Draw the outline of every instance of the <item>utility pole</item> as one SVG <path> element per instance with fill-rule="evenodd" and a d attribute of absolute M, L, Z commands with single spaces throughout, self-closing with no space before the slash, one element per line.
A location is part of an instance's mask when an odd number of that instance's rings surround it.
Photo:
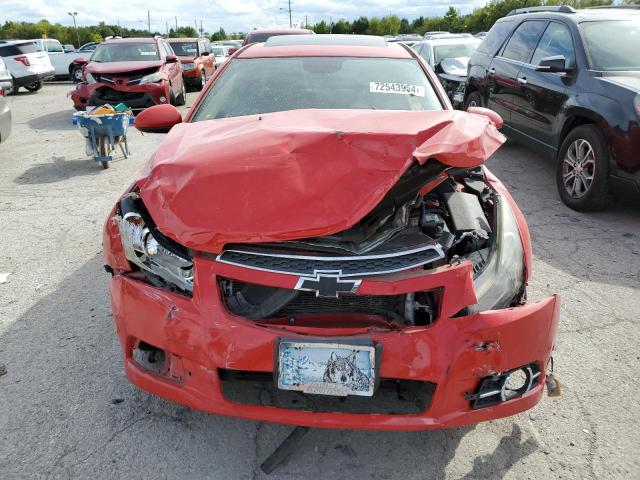
<path fill-rule="evenodd" d="M 72 16 L 77 38 L 78 46 L 77 48 L 81 47 L 80 46 L 80 42 L 78 29 L 76 21 L 77 12 L 68 12 L 69 15 Z"/>
<path fill-rule="evenodd" d="M 200 31 L 200 36 L 203 36 L 203 23 L 201 19 L 200 21 L 200 28 L 199 33 Z"/>
<path fill-rule="evenodd" d="M 168 21 L 165 21 L 166 27 L 166 33 L 168 37 L 169 33 Z"/>
<path fill-rule="evenodd" d="M 308 17 L 309 16 L 305 15 L 305 27 L 303 28 L 308 28 Z"/>
<path fill-rule="evenodd" d="M 197 20 L 194 20 L 195 30 L 198 37 L 201 35 L 198 35 L 198 27 Z"/>
<path fill-rule="evenodd" d="M 177 16 L 175 16 L 175 28 L 176 34 L 177 36 L 178 27 L 178 23 Z"/>
<path fill-rule="evenodd" d="M 148 29 L 149 33 L 151 33 L 150 18 L 150 12 L 148 9 Z"/>
<path fill-rule="evenodd" d="M 288 0 L 289 18 L 290 28 L 292 28 L 292 15 L 291 4 L 291 0 Z"/>

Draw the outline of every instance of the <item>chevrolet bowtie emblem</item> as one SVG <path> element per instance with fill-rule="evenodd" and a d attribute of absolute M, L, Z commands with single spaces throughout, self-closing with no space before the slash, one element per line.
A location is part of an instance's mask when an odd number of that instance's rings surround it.
<path fill-rule="evenodd" d="M 311 291 L 315 292 L 317 297 L 332 297 L 337 298 L 340 293 L 354 293 L 360 285 L 361 280 L 357 279 L 350 280 L 348 279 L 340 279 L 341 271 L 314 271 L 315 277 L 300 276 L 295 288 L 297 290 Z"/>

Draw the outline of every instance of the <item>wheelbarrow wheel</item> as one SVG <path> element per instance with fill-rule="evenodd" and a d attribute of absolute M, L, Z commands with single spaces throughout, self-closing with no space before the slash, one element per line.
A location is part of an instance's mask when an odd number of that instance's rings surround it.
<path fill-rule="evenodd" d="M 106 136 L 101 136 L 98 140 L 98 150 L 101 157 L 105 157 L 108 156 L 110 144 Z M 110 166 L 110 161 L 101 161 L 102 168 L 107 170 Z"/>

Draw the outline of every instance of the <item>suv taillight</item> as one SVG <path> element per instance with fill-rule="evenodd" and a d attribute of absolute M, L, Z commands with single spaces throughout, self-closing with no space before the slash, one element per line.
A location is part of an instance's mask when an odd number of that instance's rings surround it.
<path fill-rule="evenodd" d="M 20 56 L 18 57 L 14 57 L 14 61 L 15 60 L 21 63 L 25 66 L 30 66 L 30 63 L 27 57 L 25 56 Z"/>
<path fill-rule="evenodd" d="M 3 88 L 0 87 L 0 97 L 3 97 L 4 96 L 4 92 Z"/>

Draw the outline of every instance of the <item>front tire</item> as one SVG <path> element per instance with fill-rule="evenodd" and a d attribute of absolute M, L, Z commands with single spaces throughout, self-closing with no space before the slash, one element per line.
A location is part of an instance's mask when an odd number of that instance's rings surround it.
<path fill-rule="evenodd" d="M 474 91 L 469 94 L 464 103 L 464 110 L 466 110 L 470 107 L 482 107 L 482 99 L 480 94 L 478 91 Z"/>
<path fill-rule="evenodd" d="M 577 127 L 570 132 L 563 142 L 559 152 L 556 171 L 556 182 L 559 194 L 563 202 L 572 209 L 579 211 L 589 211 L 603 209 L 612 203 L 609 191 L 609 155 L 607 143 L 601 131 L 597 126 L 588 124 Z"/>
<path fill-rule="evenodd" d="M 35 92 L 41 89 L 43 85 L 43 82 L 41 81 L 37 81 L 31 84 L 25 85 L 24 84 L 24 88 L 29 91 L 31 92 Z"/>
<path fill-rule="evenodd" d="M 82 81 L 82 66 L 76 65 L 71 68 L 70 72 L 70 76 L 71 80 L 75 83 L 78 83 Z"/>

